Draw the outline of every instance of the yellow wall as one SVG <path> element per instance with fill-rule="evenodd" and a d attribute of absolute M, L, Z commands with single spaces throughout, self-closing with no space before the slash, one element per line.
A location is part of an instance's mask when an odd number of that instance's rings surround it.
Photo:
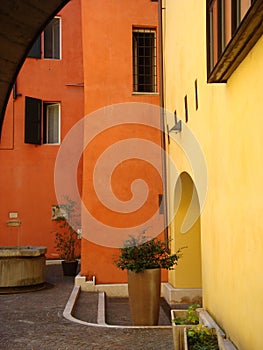
<path fill-rule="evenodd" d="M 182 248 L 183 257 L 179 262 L 175 269 L 169 272 L 169 282 L 176 288 L 201 288 L 201 258 L 200 235 L 200 208 L 197 193 L 191 177 L 185 172 L 183 172 L 177 181 L 174 193 L 174 209 L 175 215 L 172 221 L 170 233 L 172 234 L 171 247 L 172 252 L 176 252 L 180 248 Z M 190 206 L 191 206 L 191 211 L 197 212 L 197 219 L 193 225 L 185 230 L 185 219 Z"/>
<path fill-rule="evenodd" d="M 184 95 L 188 95 L 189 119 L 188 125 L 200 143 L 207 163 L 208 179 L 208 189 L 206 202 L 201 214 L 202 276 L 204 306 L 221 326 L 239 350 L 262 350 L 262 341 L 261 328 L 263 304 L 263 280 L 262 276 L 263 256 L 263 223 L 262 219 L 263 173 L 262 159 L 263 139 L 262 135 L 263 123 L 263 97 L 262 93 L 263 77 L 263 38 L 261 38 L 233 74 L 226 84 L 206 84 L 206 35 L 205 0 L 167 0 L 163 2 L 164 42 L 165 107 L 172 111 L 177 110 L 177 114 L 184 122 Z M 195 179 L 189 162 L 173 141 L 167 149 L 176 160 L 179 172 L 186 171 Z M 170 198 L 169 205 L 171 213 L 174 199 L 174 174 L 168 173 Z M 197 111 L 195 105 L 194 82 L 196 78 L 198 83 L 199 107 Z M 179 137 L 187 144 L 183 124 L 183 130 Z"/>

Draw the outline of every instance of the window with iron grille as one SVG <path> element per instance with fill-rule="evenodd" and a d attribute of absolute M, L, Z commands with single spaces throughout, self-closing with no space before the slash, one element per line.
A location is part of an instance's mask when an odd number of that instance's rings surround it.
<path fill-rule="evenodd" d="M 157 80 L 156 57 L 156 31 L 153 29 L 138 29 L 134 28 L 133 31 L 133 92 L 151 93 L 157 91 Z"/>

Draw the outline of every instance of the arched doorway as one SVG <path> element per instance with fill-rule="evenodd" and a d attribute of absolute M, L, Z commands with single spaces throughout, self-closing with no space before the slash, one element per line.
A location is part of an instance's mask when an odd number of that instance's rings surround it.
<path fill-rule="evenodd" d="M 169 276 L 169 282 L 177 289 L 198 289 L 202 287 L 201 262 L 201 238 L 200 207 L 198 195 L 193 181 L 191 177 L 188 173 L 184 172 L 180 174 L 180 175 L 176 183 L 174 193 L 174 217 L 171 223 L 170 229 L 171 247 L 173 253 L 180 247 L 186 247 L 183 251 L 183 256 L 174 270 L 170 271 Z"/>

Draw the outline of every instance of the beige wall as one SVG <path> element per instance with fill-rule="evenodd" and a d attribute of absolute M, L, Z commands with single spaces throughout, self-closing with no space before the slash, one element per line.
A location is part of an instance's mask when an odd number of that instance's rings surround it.
<path fill-rule="evenodd" d="M 184 122 L 184 96 L 188 95 L 189 121 L 187 125 L 200 143 L 207 163 L 208 179 L 208 191 L 201 217 L 202 276 L 204 306 L 221 326 L 240 350 L 252 349 L 257 350 L 262 349 L 261 323 L 263 304 L 263 280 L 262 276 L 263 250 L 263 223 L 261 218 L 262 212 L 263 178 L 262 154 L 263 140 L 262 136 L 263 114 L 262 86 L 263 80 L 263 38 L 260 39 L 226 84 L 206 84 L 206 32 L 205 1 L 197 0 L 187 0 L 181 1 L 167 0 L 163 2 L 164 40 L 165 107 L 172 111 L 177 110 L 177 114 Z M 190 163 L 174 141 L 168 147 L 169 154 L 176 159 L 179 174 L 183 171 L 187 171 L 196 182 Z M 175 174 L 168 173 L 170 198 L 169 206 L 172 213 L 174 198 Z M 196 111 L 195 103 L 194 82 L 197 78 L 198 86 L 198 97 L 199 107 Z M 178 136 L 186 145 L 185 134 L 186 128 L 183 124 L 183 132 Z M 171 283 L 177 283 L 172 278 Z"/>

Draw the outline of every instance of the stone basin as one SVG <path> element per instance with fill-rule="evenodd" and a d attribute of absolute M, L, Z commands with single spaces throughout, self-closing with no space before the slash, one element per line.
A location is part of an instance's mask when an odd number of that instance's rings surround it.
<path fill-rule="evenodd" d="M 48 248 L 41 246 L 0 246 L 0 287 L 1 289 L 5 288 L 20 287 L 40 286 L 45 284 L 46 276 L 46 261 L 45 254 Z"/>

